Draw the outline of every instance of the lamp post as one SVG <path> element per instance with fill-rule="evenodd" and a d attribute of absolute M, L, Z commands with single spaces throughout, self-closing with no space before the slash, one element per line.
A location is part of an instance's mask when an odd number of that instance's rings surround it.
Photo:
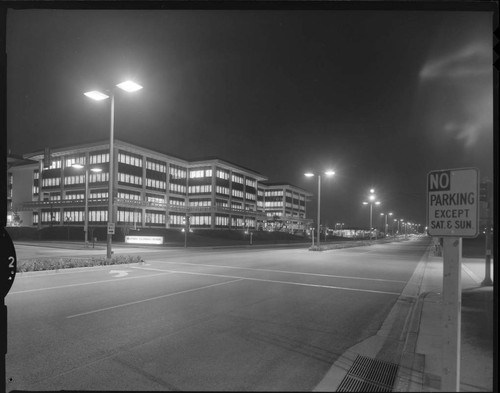
<path fill-rule="evenodd" d="M 373 228 L 373 204 L 378 205 L 382 202 L 375 200 L 377 199 L 374 193 L 375 192 L 374 189 L 370 189 L 370 195 L 369 193 L 368 201 L 364 201 L 363 204 L 366 205 L 370 204 L 370 240 L 371 238 L 371 232 Z"/>
<path fill-rule="evenodd" d="M 385 216 L 385 234 L 387 237 L 388 227 L 388 216 L 392 216 L 393 213 L 391 212 L 387 213 L 382 213 L 379 215 L 384 216 Z"/>
<path fill-rule="evenodd" d="M 318 194 L 317 215 L 317 246 L 319 246 L 320 242 L 320 204 L 321 182 L 321 175 L 319 174 L 317 175 L 318 179 Z M 332 170 L 328 170 L 323 173 L 327 176 L 332 176 L 336 173 Z M 316 173 L 310 172 L 303 174 L 307 177 L 314 177 Z"/>
<path fill-rule="evenodd" d="M 80 169 L 85 168 L 85 192 L 84 201 L 85 205 L 84 209 L 84 244 L 87 248 L 88 240 L 88 210 L 89 188 L 89 170 L 96 173 L 102 171 L 102 169 L 98 167 L 89 168 L 89 164 L 84 164 L 76 163 L 72 165 L 73 168 Z"/>
<path fill-rule="evenodd" d="M 114 149 L 114 118 L 115 96 L 114 88 L 113 90 L 107 90 L 105 94 L 99 91 L 91 91 L 84 93 L 84 95 L 94 100 L 99 101 L 110 98 L 110 132 L 109 155 L 109 180 L 108 203 L 108 222 L 107 245 L 107 259 L 111 259 L 112 253 L 112 235 L 110 232 L 110 227 L 114 227 L 113 208 L 114 161 L 113 155 Z M 130 81 L 126 81 L 116 85 L 116 87 L 128 92 L 134 92 L 143 88 L 142 86 Z"/>

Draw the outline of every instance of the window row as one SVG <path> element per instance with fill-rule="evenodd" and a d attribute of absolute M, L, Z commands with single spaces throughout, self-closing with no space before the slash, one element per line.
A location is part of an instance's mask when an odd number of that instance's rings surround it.
<path fill-rule="evenodd" d="M 64 179 L 64 184 L 66 185 L 81 184 L 85 183 L 85 175 L 72 175 L 68 176 L 65 176 Z"/>
<path fill-rule="evenodd" d="M 118 155 L 118 162 L 123 163 L 134 166 L 141 167 L 142 167 L 142 158 L 134 156 L 130 154 L 119 152 Z"/>
<path fill-rule="evenodd" d="M 119 191 L 117 194 L 117 198 L 122 199 L 135 200 L 140 201 L 142 200 L 141 195 L 140 193 L 136 193 L 128 191 Z"/>
<path fill-rule="evenodd" d="M 165 173 L 166 171 L 166 164 L 162 162 L 153 161 L 148 159 L 146 161 L 146 168 L 152 170 L 159 172 Z"/>
<path fill-rule="evenodd" d="M 185 216 L 183 215 L 175 214 L 171 214 L 169 217 L 169 221 L 171 225 L 184 225 Z"/>
<path fill-rule="evenodd" d="M 212 219 L 211 215 L 192 215 L 194 216 L 190 216 L 190 225 L 193 226 L 211 226 Z"/>
<path fill-rule="evenodd" d="M 244 183 L 244 179 L 243 176 L 238 175 L 234 174 L 232 174 L 231 178 L 232 182 L 243 184 Z"/>
<path fill-rule="evenodd" d="M 77 191 L 75 192 L 66 192 L 65 195 L 64 199 L 67 200 L 80 200 L 85 198 L 85 194 L 84 191 Z M 57 196 L 60 200 L 60 195 L 58 195 Z M 51 195 L 51 200 L 53 196 L 54 195 Z"/>
<path fill-rule="evenodd" d="M 174 198 L 171 197 L 169 200 L 170 205 L 175 206 L 185 206 L 186 204 L 184 199 Z"/>
<path fill-rule="evenodd" d="M 244 199 L 244 195 L 243 191 L 238 190 L 234 189 L 232 189 L 232 196 L 240 198 Z"/>
<path fill-rule="evenodd" d="M 256 195 L 252 193 L 246 192 L 245 195 L 247 200 L 254 200 L 255 202 L 256 198 Z"/>
<path fill-rule="evenodd" d="M 212 185 L 192 185 L 194 186 L 189 186 L 188 191 L 189 194 L 212 193 Z"/>
<path fill-rule="evenodd" d="M 281 201 L 266 201 L 265 203 L 265 207 L 267 208 L 274 207 L 283 207 L 283 202 Z"/>
<path fill-rule="evenodd" d="M 100 172 L 98 173 L 90 173 L 89 179 L 89 183 L 95 183 L 104 182 L 108 182 L 109 180 L 109 172 Z"/>
<path fill-rule="evenodd" d="M 189 176 L 190 178 L 194 178 L 211 177 L 212 175 L 212 169 L 203 169 L 199 170 L 190 170 Z"/>
<path fill-rule="evenodd" d="M 218 186 L 216 188 L 216 193 L 220 194 L 229 195 L 230 193 L 230 192 L 228 187 Z"/>
<path fill-rule="evenodd" d="M 141 211 L 122 209 L 119 208 L 117 211 L 117 222 L 120 223 L 130 223 L 128 224 L 141 223 L 142 221 L 142 213 Z"/>
<path fill-rule="evenodd" d="M 216 172 L 216 177 L 226 180 L 230 179 L 229 178 L 229 172 L 221 170 L 218 169 Z"/>
<path fill-rule="evenodd" d="M 48 178 L 42 179 L 42 187 L 51 187 L 60 186 L 61 182 L 61 178 L 60 177 L 56 177 L 54 178 Z"/>
<path fill-rule="evenodd" d="M 216 199 L 216 206 L 223 207 L 229 207 L 229 205 L 228 201 L 219 199 Z"/>
<path fill-rule="evenodd" d="M 283 196 L 283 190 L 267 190 L 265 191 L 265 195 L 266 197 L 279 196 Z"/>
<path fill-rule="evenodd" d="M 189 206 L 192 207 L 208 207 L 212 206 L 211 200 L 209 199 L 192 199 L 194 200 L 189 200 Z"/>
<path fill-rule="evenodd" d="M 142 185 L 142 177 L 128 174 L 129 173 L 123 173 L 119 172 L 118 175 L 118 181 L 120 182 L 138 185 Z"/>
<path fill-rule="evenodd" d="M 187 170 L 183 168 L 173 165 L 172 164 L 169 168 L 169 173 L 172 178 L 177 179 L 183 179 L 187 177 Z"/>
<path fill-rule="evenodd" d="M 246 185 L 252 187 L 256 188 L 256 181 L 251 179 L 249 179 L 247 178 L 245 182 Z"/>
<path fill-rule="evenodd" d="M 146 187 L 160 189 L 164 190 L 165 188 L 166 190 L 166 182 L 161 180 L 156 180 L 148 178 L 146 178 Z"/>
<path fill-rule="evenodd" d="M 91 190 L 90 193 L 90 199 L 101 199 L 108 198 L 108 191 L 106 190 Z"/>
<path fill-rule="evenodd" d="M 169 190 L 174 193 L 183 194 L 187 193 L 186 192 L 186 186 L 173 183 L 169 183 Z"/>
<path fill-rule="evenodd" d="M 62 160 L 60 159 L 56 159 L 52 158 L 51 160 L 51 164 L 49 168 L 50 169 L 58 169 L 62 168 Z"/>
<path fill-rule="evenodd" d="M 86 157 L 84 153 L 83 155 L 79 155 L 65 158 L 65 166 L 66 168 L 70 167 L 74 164 L 80 164 L 85 165 L 86 161 Z"/>
<path fill-rule="evenodd" d="M 155 195 L 148 194 L 146 195 L 146 199 L 148 202 L 159 203 L 165 203 L 165 197 L 160 195 Z"/>
<path fill-rule="evenodd" d="M 163 226 L 166 222 L 166 218 L 165 213 L 161 212 L 146 212 L 146 224 L 163 224 Z"/>
<path fill-rule="evenodd" d="M 90 155 L 90 164 L 94 164 L 107 163 L 109 162 L 109 152 L 107 153 L 95 153 Z"/>

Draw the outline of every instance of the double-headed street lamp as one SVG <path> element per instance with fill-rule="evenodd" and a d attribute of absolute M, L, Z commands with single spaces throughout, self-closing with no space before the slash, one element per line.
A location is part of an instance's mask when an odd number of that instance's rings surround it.
<path fill-rule="evenodd" d="M 114 173 L 114 161 L 113 154 L 114 148 L 113 144 L 114 140 L 114 121 L 115 89 L 110 90 L 106 90 L 106 94 L 99 91 L 91 91 L 84 93 L 84 95 L 94 100 L 99 101 L 111 98 L 110 113 L 110 133 L 109 156 L 109 173 L 108 218 L 107 243 L 107 259 L 111 259 L 112 253 L 111 247 L 112 239 L 112 235 L 110 229 L 114 229 L 113 208 L 113 195 Z M 115 86 L 127 92 L 134 92 L 143 88 L 142 86 L 132 81 L 125 81 Z"/>
<path fill-rule="evenodd" d="M 85 168 L 85 193 L 84 200 L 85 204 L 84 219 L 84 225 L 85 247 L 86 247 L 88 243 L 88 210 L 89 188 L 89 170 L 95 173 L 103 171 L 98 167 L 94 167 L 90 168 L 88 163 L 86 164 L 76 163 L 72 165 L 73 168 L 80 169 Z"/>
<path fill-rule="evenodd" d="M 321 181 L 321 174 L 317 174 L 318 180 L 318 193 L 317 214 L 317 238 L 316 243 L 318 247 L 320 243 L 320 203 Z M 324 175 L 328 176 L 332 176 L 336 173 L 332 170 L 328 170 L 324 172 Z M 307 177 L 314 177 L 316 174 L 312 172 L 308 172 L 304 174 Z"/>
<path fill-rule="evenodd" d="M 394 214 L 391 212 L 387 213 L 380 213 L 381 216 L 385 216 L 385 234 L 387 237 L 388 227 L 388 216 L 392 216 Z"/>
<path fill-rule="evenodd" d="M 373 214 L 372 216 L 373 210 L 373 204 L 378 205 L 382 202 L 375 200 L 377 199 L 374 193 L 375 192 L 374 189 L 370 189 L 370 193 L 368 199 L 368 201 L 364 201 L 363 204 L 366 205 L 370 204 L 370 232 L 373 228 Z"/>

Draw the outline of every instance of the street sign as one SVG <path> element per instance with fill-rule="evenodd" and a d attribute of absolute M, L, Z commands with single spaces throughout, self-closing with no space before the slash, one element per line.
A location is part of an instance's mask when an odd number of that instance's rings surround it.
<path fill-rule="evenodd" d="M 479 172 L 477 168 L 462 168 L 460 169 L 453 169 L 432 171 L 428 174 L 427 185 L 427 205 L 428 231 L 431 236 L 444 237 L 476 237 L 479 232 L 478 228 L 479 208 Z"/>
<path fill-rule="evenodd" d="M 115 223 L 108 223 L 107 226 L 107 234 L 114 235 L 115 233 Z"/>

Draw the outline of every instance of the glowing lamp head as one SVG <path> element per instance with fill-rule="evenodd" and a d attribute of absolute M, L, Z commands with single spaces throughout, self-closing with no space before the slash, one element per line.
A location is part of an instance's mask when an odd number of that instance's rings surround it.
<path fill-rule="evenodd" d="M 126 81 L 121 83 L 116 86 L 119 87 L 119 88 L 128 92 L 134 92 L 139 90 L 143 88 L 142 86 L 132 81 L 128 80 Z"/>
<path fill-rule="evenodd" d="M 86 95 L 87 97 L 97 101 L 105 100 L 105 99 L 109 98 L 109 96 L 105 94 L 98 91 L 91 91 L 84 93 L 85 97 Z"/>

